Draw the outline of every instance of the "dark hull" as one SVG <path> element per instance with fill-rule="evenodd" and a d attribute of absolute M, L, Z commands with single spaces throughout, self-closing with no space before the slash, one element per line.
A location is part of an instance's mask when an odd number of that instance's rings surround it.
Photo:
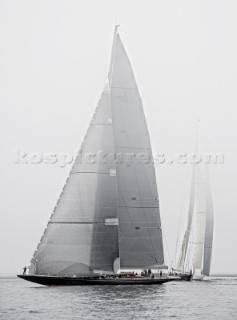
<path fill-rule="evenodd" d="M 58 286 L 81 285 L 155 285 L 173 281 L 183 280 L 179 277 L 165 278 L 145 278 L 139 277 L 135 278 L 108 278 L 104 279 L 96 278 L 81 278 L 63 277 L 51 276 L 29 275 L 18 275 L 18 277 L 28 281 L 48 286 Z"/>
<path fill-rule="evenodd" d="M 181 280 L 187 281 L 191 281 L 192 279 L 192 273 L 191 275 L 189 274 L 181 274 L 180 276 Z"/>

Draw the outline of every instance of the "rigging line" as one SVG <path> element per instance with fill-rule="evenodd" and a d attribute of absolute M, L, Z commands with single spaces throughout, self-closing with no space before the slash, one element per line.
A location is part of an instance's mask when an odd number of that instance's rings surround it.
<path fill-rule="evenodd" d="M 164 232 L 162 233 L 165 241 L 164 240 L 165 244 L 167 253 L 169 261 L 170 266 L 171 265 L 171 261 L 168 247 L 167 242 L 166 236 L 165 236 Z"/>
<path fill-rule="evenodd" d="M 116 215 L 119 222 L 118 213 L 118 186 L 117 169 L 117 165 L 112 162 L 113 165 L 112 168 L 115 168 L 116 175 L 115 176 L 115 184 L 116 192 L 115 190 L 116 200 Z M 120 266 L 120 251 L 119 240 L 120 226 L 118 222 L 117 231 L 116 237 L 117 235 L 117 256 L 119 260 L 119 268 Z M 112 148 L 115 155 L 115 144 L 114 131 L 112 126 L 112 140 L 114 143 Z M 112 118 L 112 112 L 111 99 L 111 95 L 109 90 L 110 104 L 109 102 L 110 114 Z"/>
<path fill-rule="evenodd" d="M 109 104 L 109 108 L 110 116 L 112 119 L 112 124 L 113 122 L 112 108 L 111 97 L 111 89 L 112 75 L 113 69 L 112 71 L 112 66 L 110 63 L 110 69 L 108 75 L 108 88 Z M 115 176 L 115 180 L 116 196 L 117 194 L 116 201 L 116 214 L 118 219 L 118 182 L 117 173 Z M 120 251 L 119 240 L 120 226 L 118 222 L 117 231 L 117 253 L 119 260 L 120 258 Z M 112 149 L 113 147 L 113 152 L 115 155 L 115 143 L 114 130 L 114 126 L 112 126 L 112 138 L 113 144 Z M 114 59 L 114 54 L 112 49 L 111 58 L 112 59 Z M 117 170 L 117 164 L 115 160 L 115 166 L 112 167 L 116 169 L 114 170 Z M 116 44 L 115 45 L 116 47 Z M 119 263 L 120 265 L 120 262 Z"/>
<path fill-rule="evenodd" d="M 187 254 L 188 245 L 189 243 L 191 230 L 193 222 L 194 217 L 194 213 L 195 189 L 195 169 L 193 165 L 193 167 L 191 181 L 191 189 L 189 198 L 188 211 L 187 223 L 186 230 L 186 237 L 185 235 L 183 239 L 184 247 L 184 252 L 181 257 L 183 266 L 184 267 Z"/>
<path fill-rule="evenodd" d="M 181 226 L 181 217 L 183 212 L 185 212 L 184 207 L 184 196 L 183 198 L 183 199 L 181 203 L 181 206 L 179 214 L 178 224 L 178 228 L 176 237 L 176 241 L 175 256 L 175 263 L 176 267 L 179 262 L 178 255 L 178 243 L 183 243 L 183 239 L 181 240 L 179 240 L 179 236 L 181 232 L 180 230 Z M 184 195 L 184 191 L 185 187 L 183 184 L 183 188 L 182 193 Z M 180 251 L 179 257 L 181 260 L 180 254 L 181 256 L 181 252 Z"/>
<path fill-rule="evenodd" d="M 194 235 L 192 231 L 191 231 L 190 235 L 190 239 L 188 243 L 187 253 L 186 257 L 185 270 L 187 270 L 187 268 L 192 266 L 193 265 L 194 253 Z"/>
<path fill-rule="evenodd" d="M 110 64 L 109 68 L 108 77 L 109 88 L 111 91 L 112 80 L 114 68 L 114 63 L 116 51 L 117 45 L 118 30 L 117 32 L 119 26 L 115 24 L 114 31 L 113 41 L 111 55 L 110 60 Z"/>
<path fill-rule="evenodd" d="M 195 247 L 194 242 L 195 238 L 194 236 L 194 232 L 192 232 L 192 238 L 191 238 L 192 240 L 190 244 L 190 251 L 189 264 L 192 270 L 193 270 L 194 261 Z"/>

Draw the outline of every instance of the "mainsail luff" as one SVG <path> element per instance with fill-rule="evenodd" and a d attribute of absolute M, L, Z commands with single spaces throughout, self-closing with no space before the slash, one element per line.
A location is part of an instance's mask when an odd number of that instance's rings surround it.
<path fill-rule="evenodd" d="M 114 133 L 115 153 L 121 155 L 122 161 L 116 163 L 118 203 L 120 264 L 121 268 L 143 268 L 147 266 L 152 266 L 163 265 L 164 261 L 161 225 L 159 210 L 159 205 L 154 166 L 152 160 L 152 154 L 149 135 L 141 100 L 131 66 L 131 65 L 118 33 L 116 31 L 115 35 L 113 48 L 115 48 L 112 58 L 112 66 L 110 76 L 110 85 L 111 107 Z M 146 158 L 143 164 L 143 156 Z"/>

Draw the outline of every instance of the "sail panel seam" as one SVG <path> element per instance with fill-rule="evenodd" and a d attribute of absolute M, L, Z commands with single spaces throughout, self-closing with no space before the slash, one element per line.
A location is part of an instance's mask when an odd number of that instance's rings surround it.
<path fill-rule="evenodd" d="M 83 172 L 76 171 L 75 172 L 71 172 L 71 174 L 75 174 L 79 173 L 88 174 L 92 173 L 93 174 L 102 174 L 109 175 L 109 172 L 87 172 L 83 171 L 85 172 L 81 171 Z"/>
<path fill-rule="evenodd" d="M 134 90 L 138 91 L 138 88 L 137 88 L 133 87 L 135 88 L 127 87 L 116 87 L 118 86 L 114 87 L 116 86 L 111 86 L 112 89 L 121 89 L 130 90 Z"/>
<path fill-rule="evenodd" d="M 128 205 L 123 206 L 119 205 L 118 207 L 123 208 L 158 208 L 159 210 L 159 207 L 155 206 L 156 207 L 150 206 L 126 206 Z"/>
<path fill-rule="evenodd" d="M 63 221 L 51 221 L 48 223 L 53 224 L 105 224 L 105 222 L 104 221 L 100 222 L 101 221 L 87 222 L 79 222 Z M 112 223 L 109 225 L 113 225 Z M 113 224 L 116 225 L 118 224 Z"/>

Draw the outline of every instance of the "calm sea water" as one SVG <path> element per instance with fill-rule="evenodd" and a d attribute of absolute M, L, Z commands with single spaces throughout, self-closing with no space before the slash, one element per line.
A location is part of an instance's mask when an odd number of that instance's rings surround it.
<path fill-rule="evenodd" d="M 84 319 L 89 320 L 93 319 L 114 320 L 118 319 L 122 320 L 139 319 L 190 319 L 194 320 L 217 319 L 226 320 L 237 319 L 237 278 L 211 278 L 207 281 L 197 282 L 173 282 L 165 284 L 152 286 L 106 286 L 46 287 L 27 282 L 19 279 L 0 279 L 0 319 L 2 320 L 61 319 Z"/>

